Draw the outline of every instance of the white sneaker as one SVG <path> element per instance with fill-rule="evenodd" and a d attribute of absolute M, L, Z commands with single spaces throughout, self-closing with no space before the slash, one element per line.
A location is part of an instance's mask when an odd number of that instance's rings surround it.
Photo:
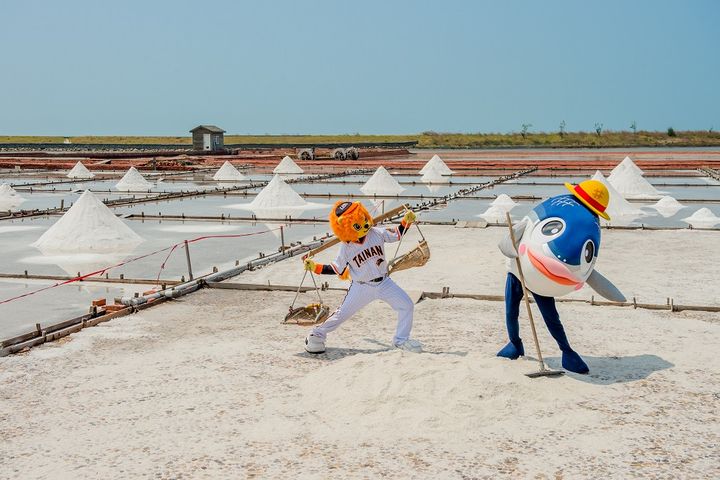
<path fill-rule="evenodd" d="M 417 353 L 422 353 L 423 349 L 421 342 L 413 339 L 408 339 L 395 345 L 396 348 L 410 352 Z"/>
<path fill-rule="evenodd" d="M 318 337 L 311 334 L 306 337 L 305 342 L 305 350 L 309 353 L 315 354 L 319 354 L 324 353 L 326 349 L 325 346 L 325 341 L 319 337 Z"/>

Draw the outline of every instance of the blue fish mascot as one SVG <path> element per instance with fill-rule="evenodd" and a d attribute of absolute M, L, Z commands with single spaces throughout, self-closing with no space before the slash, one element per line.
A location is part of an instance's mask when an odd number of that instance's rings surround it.
<path fill-rule="evenodd" d="M 532 293 L 548 329 L 562 352 L 562 367 L 569 371 L 584 374 L 589 372 L 589 368 L 580 356 L 571 348 L 555 305 L 554 297 L 561 296 L 581 288 L 586 283 L 602 296 L 611 301 L 625 302 L 625 297 L 613 284 L 594 269 L 600 246 L 601 231 L 598 217 L 609 218 L 605 211 L 609 202 L 609 192 L 603 183 L 595 180 L 586 180 L 577 185 L 564 184 L 571 193 L 549 198 L 539 204 L 522 220 L 513 226 L 518 248 L 513 244 L 509 234 L 500 242 L 499 247 L 503 254 L 510 259 L 519 257 L 527 288 Z M 523 291 L 515 261 L 511 261 L 505 288 L 506 324 L 510 342 L 496 355 L 514 360 L 525 353 L 519 333 L 519 308 L 523 295 Z"/>

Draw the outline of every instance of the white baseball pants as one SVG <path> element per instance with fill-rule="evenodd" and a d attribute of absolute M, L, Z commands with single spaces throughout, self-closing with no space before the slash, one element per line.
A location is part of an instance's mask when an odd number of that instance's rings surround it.
<path fill-rule="evenodd" d="M 412 328 L 414 304 L 406 292 L 399 287 L 390 277 L 376 284 L 363 284 L 353 281 L 342 304 L 326 321 L 313 329 L 312 334 L 325 340 L 327 333 L 332 332 L 359 310 L 375 300 L 382 300 L 391 306 L 398 313 L 398 321 L 393 342 L 394 346 L 408 339 Z"/>

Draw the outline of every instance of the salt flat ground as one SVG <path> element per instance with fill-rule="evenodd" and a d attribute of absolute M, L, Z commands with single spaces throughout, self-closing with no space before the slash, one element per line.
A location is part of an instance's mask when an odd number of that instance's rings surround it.
<path fill-rule="evenodd" d="M 425 300 L 416 305 L 414 336 L 425 343 L 426 353 L 414 354 L 389 348 L 395 322 L 391 308 L 374 302 L 329 337 L 327 354 L 312 356 L 303 352 L 305 328 L 279 325 L 293 293 L 204 290 L 178 300 L 74 334 L 68 339 L 0 360 L 0 478 L 632 478 L 717 478 L 720 474 L 720 428 L 718 424 L 720 367 L 716 353 L 720 333 L 718 313 L 657 311 L 560 303 L 560 310 L 571 342 L 591 366 L 591 375 L 533 379 L 523 375 L 537 368 L 532 359 L 510 361 L 493 356 L 505 342 L 502 303 L 459 299 Z M 690 300 L 716 304 L 712 268 L 699 260 L 718 241 L 715 232 L 606 232 L 599 267 L 626 292 L 663 298 L 678 289 Z M 409 289 L 439 290 L 448 284 L 455 291 L 501 290 L 502 262 L 491 243 L 501 229 L 424 228 L 433 249 L 433 259 L 423 268 L 397 274 L 397 282 Z M 300 280 L 296 259 L 237 278 L 237 282 L 275 278 L 289 284 Z M 559 368 L 559 352 L 542 325 L 539 338 L 550 367 Z M 342 291 L 323 292 L 332 307 L 342 300 Z M 446 252 L 475 248 L 475 255 L 462 256 Z M 530 347 L 528 327 L 523 317 L 523 336 Z M 621 245 L 635 249 L 636 255 L 624 254 Z"/>

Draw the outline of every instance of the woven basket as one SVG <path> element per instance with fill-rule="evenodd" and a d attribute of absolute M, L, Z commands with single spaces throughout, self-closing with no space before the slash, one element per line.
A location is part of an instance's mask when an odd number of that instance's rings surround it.
<path fill-rule="evenodd" d="M 394 272 L 425 265 L 430 258 L 430 250 L 426 241 L 422 239 L 414 249 L 399 257 L 390 262 L 388 266 L 388 273 L 391 274 Z"/>
<path fill-rule="evenodd" d="M 329 307 L 323 304 L 316 303 L 305 306 L 292 309 L 290 311 L 286 316 L 282 323 L 285 324 L 293 324 L 301 326 L 309 326 L 321 323 L 325 321 L 329 315 Z"/>

